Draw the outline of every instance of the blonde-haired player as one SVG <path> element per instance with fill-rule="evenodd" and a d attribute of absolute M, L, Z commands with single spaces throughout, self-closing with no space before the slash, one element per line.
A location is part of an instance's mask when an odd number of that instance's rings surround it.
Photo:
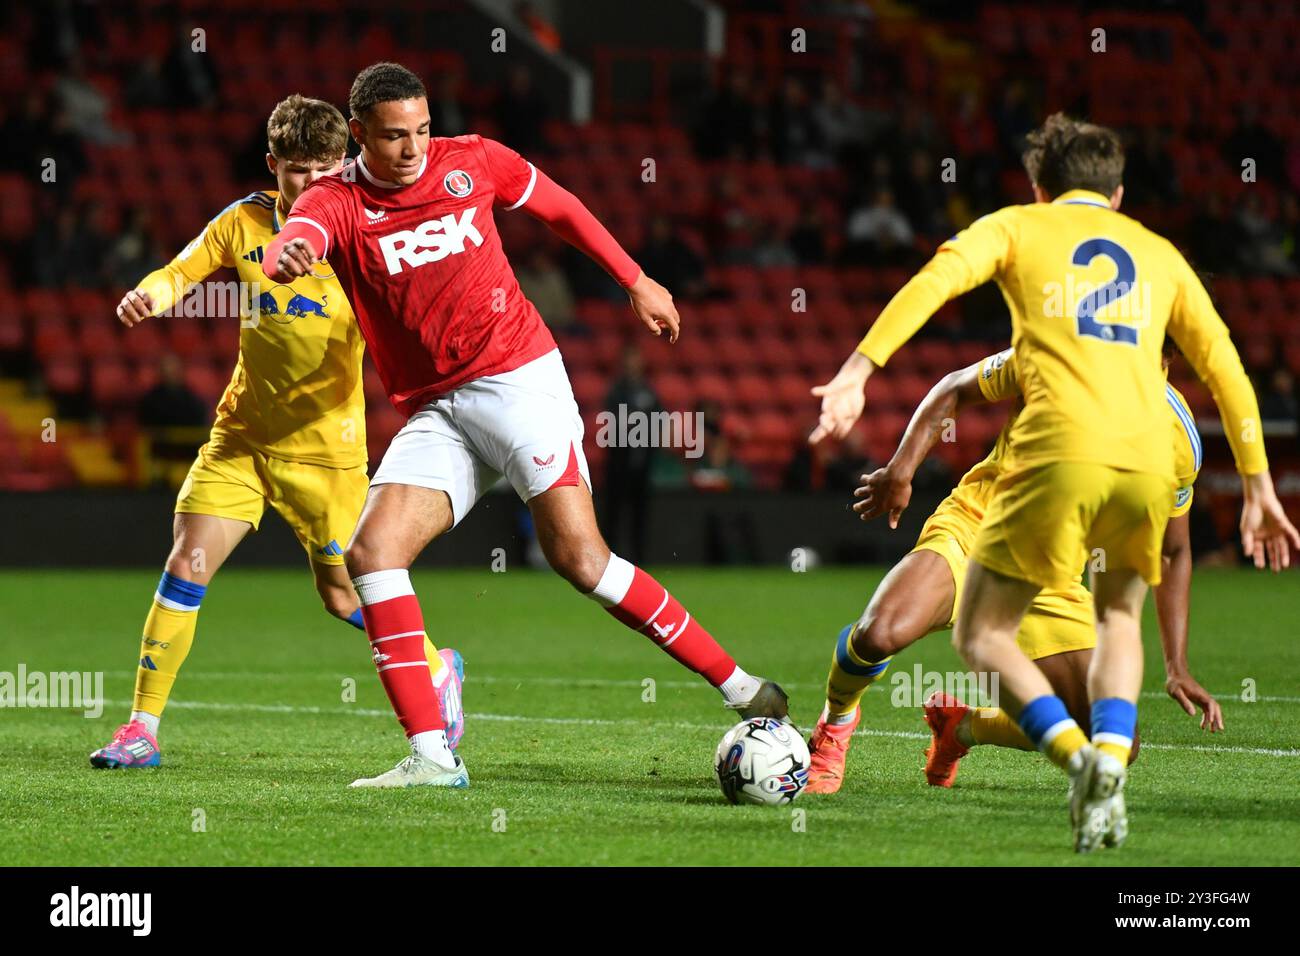
<path fill-rule="evenodd" d="M 178 672 L 192 645 L 201 601 L 212 578 L 247 533 L 256 529 L 268 502 L 286 520 L 306 550 L 318 593 L 329 613 L 363 630 L 357 597 L 344 566 L 343 551 L 354 529 L 368 490 L 362 363 L 364 344 L 347 298 L 325 262 L 317 273 L 282 285 L 268 282 L 262 271 L 263 253 L 285 221 L 296 198 L 316 179 L 341 169 L 349 133 L 341 113 L 329 103 L 295 94 L 278 103 L 268 120 L 268 165 L 278 189 L 256 192 L 228 205 L 165 267 L 151 273 L 123 297 L 116 314 L 128 328 L 169 311 L 189 289 L 223 266 L 236 269 L 244 309 L 238 361 L 218 406 L 209 440 L 201 449 L 177 496 L 173 529 L 174 542 L 144 625 L 132 713 L 106 746 L 90 754 L 92 766 L 109 769 L 157 766 L 162 761 L 157 736 L 160 719 Z M 438 652 L 425 636 L 425 651 L 451 735 L 460 736 L 460 658 L 452 649 Z"/>
<path fill-rule="evenodd" d="M 1143 662 L 1139 619 L 1148 586 L 1161 581 L 1161 543 L 1177 491 L 1164 402 L 1161 350 L 1167 330 L 1214 396 L 1242 479 L 1244 499 L 1241 524 L 1244 551 L 1261 567 L 1285 568 L 1300 538 L 1279 503 L 1268 470 L 1256 399 L 1226 328 L 1194 272 L 1172 244 L 1121 213 L 1123 152 L 1115 132 L 1055 114 L 1030 136 L 1025 159 L 1036 203 L 1004 208 L 982 218 L 942 245 L 933 259 L 897 293 L 833 380 L 813 390 L 823 399 L 821 420 L 810 441 L 845 433 L 863 410 L 865 381 L 947 301 L 993 278 L 1008 304 L 1026 407 L 1016 419 L 991 505 L 973 545 L 953 642 L 978 674 L 997 672 L 1005 706 L 1029 739 L 1070 777 L 1070 813 L 1076 851 L 1122 843 L 1128 827 L 1121 795 L 1135 728 Z M 1102 555 L 1105 571 L 1091 575 L 1099 641 L 1088 676 L 1092 743 L 1015 640 L 1024 613 L 1040 590 L 1065 588 L 1091 553 Z"/>

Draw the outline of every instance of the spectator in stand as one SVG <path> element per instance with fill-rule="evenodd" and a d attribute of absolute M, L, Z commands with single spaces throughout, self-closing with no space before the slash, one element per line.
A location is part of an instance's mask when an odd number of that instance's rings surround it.
<path fill-rule="evenodd" d="M 550 329 L 556 332 L 570 333 L 579 329 L 573 293 L 567 279 L 556 263 L 549 250 L 543 245 L 537 245 L 522 266 L 515 270 L 518 283 L 526 298 L 534 304 Z"/>
<path fill-rule="evenodd" d="M 173 353 L 164 353 L 159 362 L 159 382 L 140 398 L 138 406 L 138 420 L 142 426 L 157 428 L 191 426 L 206 426 L 208 422 L 208 407 L 185 383 L 183 362 Z"/>
<path fill-rule="evenodd" d="M 711 564 L 752 564 L 761 560 L 755 518 L 747 508 L 723 504 L 706 508 L 703 521 L 705 540 L 705 561 Z M 689 471 L 689 484 L 697 492 L 723 494 L 752 487 L 752 477 L 747 468 L 732 456 L 730 443 L 726 437 L 720 434 L 705 442 L 702 457 L 691 464 Z"/>
<path fill-rule="evenodd" d="M 760 127 L 760 112 L 749 74 L 740 70 L 733 70 L 720 82 L 712 95 L 706 100 L 696 135 L 696 150 L 700 157 L 707 160 L 728 157 L 752 158 L 756 154 Z"/>
<path fill-rule="evenodd" d="M 697 491 L 722 492 L 752 487 L 752 477 L 748 469 L 732 456 L 730 444 L 725 435 L 717 435 L 704 443 L 702 456 L 689 465 L 689 485 Z"/>
<path fill-rule="evenodd" d="M 1165 147 L 1161 132 L 1157 127 L 1144 127 L 1126 146 L 1124 172 L 1125 199 L 1135 205 L 1145 205 L 1161 202 L 1176 202 L 1180 196 L 1174 160 Z"/>
<path fill-rule="evenodd" d="M 39 147 L 49 130 L 45 97 L 37 88 L 29 88 L 16 108 L 12 102 L 5 111 L 4 119 L 0 126 L 0 142 L 4 143 L 6 148 L 0 152 L 0 170 L 16 172 L 26 176 L 33 176 L 37 174 L 43 154 Z"/>
<path fill-rule="evenodd" d="M 1210 193 L 1189 223 L 1188 233 L 1194 266 L 1208 273 L 1219 273 L 1236 266 L 1238 250 L 1242 240 L 1235 221 L 1225 215 L 1222 200 L 1218 194 Z"/>
<path fill-rule="evenodd" d="M 1238 203 L 1235 222 L 1240 239 L 1237 249 L 1238 264 L 1243 272 L 1264 275 L 1287 276 L 1294 274 L 1296 270 L 1289 258 L 1285 234 L 1281 224 L 1268 216 L 1263 206 L 1259 192 L 1253 189 L 1246 192 L 1243 200 Z"/>
<path fill-rule="evenodd" d="M 773 160 L 783 164 L 794 164 L 820 169 L 828 168 L 831 164 L 831 156 L 823 139 L 821 128 L 804 84 L 798 77 L 788 75 L 768 111 L 768 144 Z"/>
<path fill-rule="evenodd" d="M 110 240 L 103 267 L 104 283 L 115 288 L 130 288 L 140 276 L 145 275 L 162 266 L 166 261 L 159 249 L 151 228 L 151 212 L 148 206 L 138 205 L 132 207 L 128 214 L 126 225 L 116 237 Z"/>
<path fill-rule="evenodd" d="M 996 112 L 996 117 L 1003 164 L 1007 166 L 1018 166 L 1024 145 L 1024 136 L 1037 125 L 1038 121 L 1035 110 L 1031 105 L 1024 81 L 1016 79 L 1004 87 Z M 996 206 L 996 202 L 988 205 Z"/>
<path fill-rule="evenodd" d="M 721 261 L 728 264 L 751 265 L 754 240 L 754 224 L 744 202 L 744 193 L 739 179 L 731 173 L 725 173 L 717 183 L 717 191 L 712 200 L 706 218 L 710 247 Z"/>
<path fill-rule="evenodd" d="M 156 56 L 144 55 L 139 60 L 131 77 L 127 83 L 123 95 L 125 104 L 129 110 L 163 109 L 171 105 L 172 95 L 163 76 L 162 64 Z"/>
<path fill-rule="evenodd" d="M 453 137 L 466 133 L 469 127 L 460 95 L 462 78 L 458 72 L 450 71 L 438 75 L 435 95 L 429 102 L 432 136 Z"/>
<path fill-rule="evenodd" d="M 1001 165 L 997 128 L 979 95 L 974 90 L 966 90 L 959 99 L 957 109 L 949 127 L 949 135 L 953 148 L 952 156 L 960 173 L 957 180 L 965 190 L 977 195 L 996 196 Z M 924 178 L 934 186 L 942 186 L 939 163 L 927 153 L 928 166 Z M 914 150 L 911 162 L 912 179 L 917 180 L 917 154 Z M 941 198 L 947 191 L 940 189 Z M 944 204 L 944 199 L 940 198 L 937 203 Z"/>
<path fill-rule="evenodd" d="M 1278 366 L 1269 377 L 1268 387 L 1260 391 L 1260 416 L 1263 421 L 1293 424 L 1300 423 L 1300 402 L 1297 398 L 1295 378 L 1291 370 L 1284 366 Z"/>
<path fill-rule="evenodd" d="M 824 474 L 825 486 L 828 490 L 849 495 L 861 483 L 860 478 L 879 467 L 871 458 L 867 451 L 865 434 L 862 428 L 853 428 L 847 435 L 839 447 L 835 456 L 824 464 Z"/>
<path fill-rule="evenodd" d="M 1258 106 L 1251 97 L 1244 98 L 1239 106 L 1236 127 L 1224 142 L 1222 154 L 1229 167 L 1238 173 L 1243 169 L 1242 162 L 1247 159 L 1254 160 L 1257 178 L 1261 181 L 1268 181 L 1281 185 L 1285 182 L 1283 165 L 1285 156 L 1284 147 L 1277 137 L 1260 121 Z"/>
<path fill-rule="evenodd" d="M 187 109 L 198 108 L 210 110 L 218 106 L 218 77 L 205 50 L 196 50 L 194 31 L 200 27 L 196 24 L 178 24 L 173 42 L 162 68 L 166 88 L 170 94 L 170 105 L 175 108 Z"/>
<path fill-rule="evenodd" d="M 846 258 L 852 262 L 868 262 L 895 264 L 906 260 L 914 235 L 911 225 L 895 204 L 893 193 L 887 189 L 880 189 L 869 204 L 861 206 L 851 213 L 846 224 Z"/>
<path fill-rule="evenodd" d="M 1288 191 L 1281 195 L 1281 212 L 1282 250 L 1294 273 L 1300 270 L 1300 198 L 1294 193 Z"/>
<path fill-rule="evenodd" d="M 941 180 L 942 169 L 938 159 L 924 150 L 916 150 L 910 158 L 904 185 L 896 194 L 900 197 L 901 211 L 919 234 L 941 240 L 950 237 L 953 233 L 947 214 L 947 199 L 944 186 Z"/>
<path fill-rule="evenodd" d="M 648 442 L 630 443 L 617 440 L 608 448 L 605 487 L 605 535 L 612 549 L 638 564 L 642 561 L 646 546 L 646 523 L 651 492 L 650 477 L 656 451 Z M 660 400 L 644 375 L 644 360 L 637 345 L 627 345 L 622 352 L 620 372 L 606 397 L 605 408 L 618 421 L 635 421 L 625 416 L 635 413 L 647 416 L 661 410 Z"/>
<path fill-rule="evenodd" d="M 522 1 L 515 4 L 514 11 L 515 18 L 529 29 L 530 33 L 540 46 L 551 52 L 559 52 L 562 47 L 561 35 L 556 27 L 542 16 L 533 3 Z"/>
<path fill-rule="evenodd" d="M 814 203 L 801 203 L 798 219 L 789 236 L 789 243 L 797 258 L 800 265 L 817 265 L 825 263 L 827 259 L 827 253 L 825 232 L 826 226 L 819 207 Z"/>
<path fill-rule="evenodd" d="M 820 98 L 813 107 L 813 118 L 824 146 L 841 167 L 846 169 L 861 168 L 865 163 L 867 136 L 867 120 L 865 112 L 848 98 L 839 84 L 833 79 L 828 77 L 823 81 Z"/>
<path fill-rule="evenodd" d="M 545 98 L 535 89 L 532 73 L 526 65 L 516 64 L 510 70 L 506 84 L 500 95 L 497 105 L 497 119 L 502 131 L 501 140 L 517 151 L 525 155 L 547 151 L 542 129 L 549 113 Z"/>
<path fill-rule="evenodd" d="M 646 274 L 656 276 L 676 297 L 685 299 L 702 297 L 707 290 L 704 262 L 681 237 L 670 219 L 660 212 L 652 217 L 645 243 L 637 255 L 637 260 Z"/>
<path fill-rule="evenodd" d="M 789 242 L 789 232 L 777 218 L 770 218 L 759 223 L 757 228 L 758 240 L 752 249 L 752 260 L 754 265 L 763 268 L 795 267 L 800 264 L 798 258 Z"/>
<path fill-rule="evenodd" d="M 31 272 L 37 284 L 44 287 L 67 287 L 92 288 L 100 285 L 105 249 L 109 239 L 102 227 L 104 209 L 100 203 L 93 201 L 77 205 L 67 203 L 58 207 L 54 220 L 54 228 L 39 229 L 32 243 Z"/>
<path fill-rule="evenodd" d="M 59 106 L 67 119 L 68 126 L 73 133 L 86 142 L 101 146 L 121 145 L 130 141 L 129 135 L 113 127 L 109 120 L 109 102 L 107 97 L 89 81 L 86 75 L 83 60 L 75 53 L 68 61 L 55 85 Z"/>

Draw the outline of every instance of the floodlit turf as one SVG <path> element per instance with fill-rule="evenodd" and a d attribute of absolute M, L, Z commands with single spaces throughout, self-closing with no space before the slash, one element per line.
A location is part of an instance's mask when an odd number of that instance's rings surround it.
<path fill-rule="evenodd" d="M 0 576 L 0 671 L 104 671 L 107 705 L 98 720 L 70 710 L 0 710 L 0 844 L 5 864 L 71 865 L 246 864 L 754 864 L 1293 865 L 1300 862 L 1300 643 L 1300 581 L 1246 572 L 1197 572 L 1192 616 L 1194 672 L 1223 702 L 1228 732 L 1210 737 L 1162 695 L 1163 673 L 1150 605 L 1142 755 L 1129 780 L 1132 834 L 1126 847 L 1079 860 L 1069 850 L 1064 777 L 1036 755 L 980 748 L 967 757 L 953 791 L 929 789 L 920 773 L 924 726 L 916 709 L 890 706 L 890 682 L 871 690 L 840 795 L 801 798 L 791 809 L 724 805 L 711 772 L 712 750 L 730 722 L 715 692 L 550 575 L 533 572 L 420 572 L 414 577 L 435 643 L 459 647 L 466 660 L 467 731 L 461 748 L 472 777 L 470 790 L 348 791 L 349 780 L 389 769 L 406 751 L 359 632 L 320 611 L 306 571 L 225 570 L 205 599 L 198 636 L 162 726 L 163 768 L 143 771 L 92 771 L 85 756 L 106 741 L 128 711 L 140 630 L 158 572 L 3 572 Z M 808 573 L 660 568 L 657 574 L 750 671 L 780 680 L 791 691 L 793 716 L 806 730 L 815 719 L 834 634 L 859 612 L 881 572 L 875 569 L 819 569 Z M 944 634 L 931 636 L 896 660 L 895 671 L 962 669 Z M 1258 701 L 1241 702 L 1243 681 L 1254 681 Z M 346 680 L 355 680 L 355 702 L 344 701 Z"/>

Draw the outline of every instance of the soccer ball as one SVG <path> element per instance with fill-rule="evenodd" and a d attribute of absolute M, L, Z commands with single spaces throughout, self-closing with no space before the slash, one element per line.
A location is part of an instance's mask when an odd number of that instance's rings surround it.
<path fill-rule="evenodd" d="M 795 799 L 807 783 L 810 755 L 806 744 L 794 725 L 769 717 L 756 717 L 737 724 L 722 739 L 716 751 L 715 770 L 724 797 L 732 804 L 743 803 L 778 805 L 789 803 Z"/>

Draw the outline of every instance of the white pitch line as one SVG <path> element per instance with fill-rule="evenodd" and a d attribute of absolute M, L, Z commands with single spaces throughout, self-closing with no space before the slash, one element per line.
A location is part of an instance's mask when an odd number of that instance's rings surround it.
<path fill-rule="evenodd" d="M 621 679 L 539 677 L 513 677 L 497 675 L 481 675 L 476 673 L 466 678 L 474 683 L 581 687 L 612 687 L 643 688 L 643 680 Z M 339 681 L 346 674 L 317 672 L 207 672 L 196 669 L 187 673 L 198 679 L 229 680 L 263 680 L 307 679 Z M 655 686 L 669 689 L 714 690 L 703 680 L 655 680 Z M 1257 695 L 1252 702 L 1300 703 L 1300 696 Z M 781 686 L 787 690 L 798 691 L 824 690 L 824 685 L 781 681 Z M 1239 689 L 1231 692 L 1219 692 L 1212 694 L 1223 704 L 1249 703 L 1238 700 Z M 106 678 L 135 678 L 137 671 L 112 670 L 103 672 Z M 1144 699 L 1170 699 L 1167 694 L 1157 691 L 1148 691 L 1141 694 Z"/>
<path fill-rule="evenodd" d="M 376 717 L 394 718 L 391 711 L 371 708 L 327 708 L 308 706 L 174 700 L 167 704 L 169 708 L 219 711 Z M 645 726 L 642 720 L 563 717 L 546 717 L 466 712 L 466 719 L 494 722 L 527 723 L 567 726 Z M 1142 749 L 1177 751 L 1191 751 L 1215 754 L 1245 754 L 1283 758 L 1300 758 L 1300 749 L 1253 748 L 1249 747 L 1165 744 L 1141 742 Z M 922 732 L 892 731 L 866 728 L 855 731 L 854 736 L 930 740 L 930 735 Z M 726 730 L 722 724 L 706 724 L 678 721 L 654 722 L 657 727 L 692 730 Z M 104 706 L 130 707 L 134 702 L 125 700 L 105 700 Z"/>

